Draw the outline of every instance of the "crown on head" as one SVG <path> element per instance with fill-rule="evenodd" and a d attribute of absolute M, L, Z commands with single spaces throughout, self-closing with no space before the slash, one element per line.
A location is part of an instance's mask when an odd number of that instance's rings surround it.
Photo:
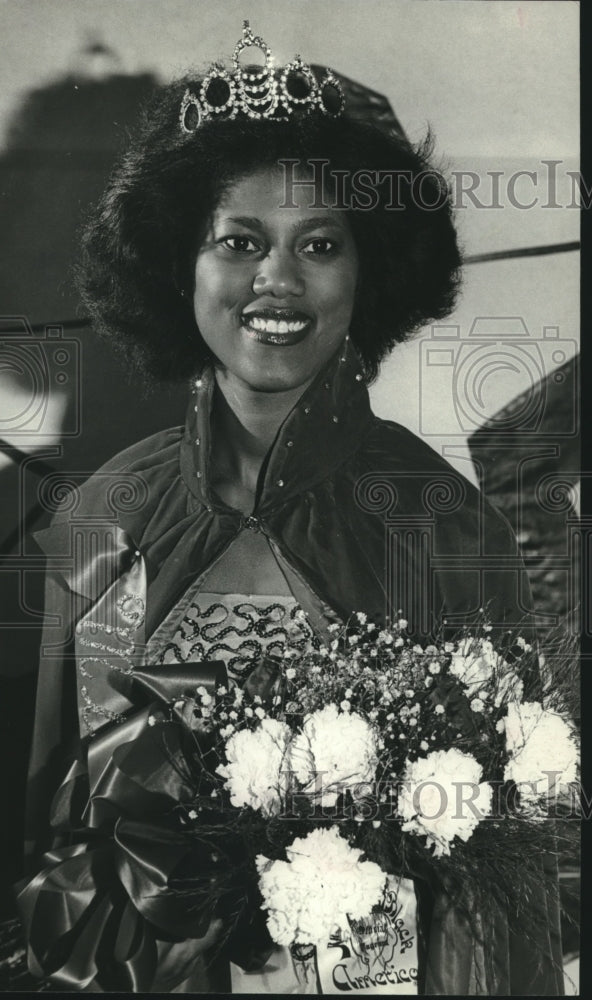
<path fill-rule="evenodd" d="M 179 115 L 180 127 L 184 133 L 191 134 L 206 121 L 218 118 L 230 120 L 238 116 L 275 121 L 287 121 L 296 110 L 307 113 L 318 109 L 324 114 L 337 119 L 344 112 L 345 100 L 341 83 L 328 67 L 319 83 L 311 68 L 298 55 L 277 73 L 274 69 L 274 60 L 270 49 L 260 36 L 254 36 L 247 20 L 245 20 L 242 37 L 235 47 L 233 55 L 234 71 L 227 71 L 219 61 L 212 64 L 196 94 L 187 89 L 182 100 Z M 263 56 L 262 64 L 244 66 L 240 61 L 244 49 L 259 49 Z"/>

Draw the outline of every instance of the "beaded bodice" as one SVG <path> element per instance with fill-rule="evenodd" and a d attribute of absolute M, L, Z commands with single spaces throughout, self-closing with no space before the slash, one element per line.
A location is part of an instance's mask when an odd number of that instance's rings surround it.
<path fill-rule="evenodd" d="M 319 643 L 295 598 L 282 595 L 267 595 L 221 594 L 201 592 L 187 595 L 153 636 L 149 644 L 149 659 L 162 664 L 206 660 L 223 660 L 231 676 L 239 680 L 264 654 L 282 657 L 287 646 L 299 650 Z"/>

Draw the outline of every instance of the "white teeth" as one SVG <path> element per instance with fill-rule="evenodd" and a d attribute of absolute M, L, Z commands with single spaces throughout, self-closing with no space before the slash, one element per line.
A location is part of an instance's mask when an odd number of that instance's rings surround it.
<path fill-rule="evenodd" d="M 303 330 L 307 325 L 307 321 L 294 321 L 288 322 L 284 320 L 277 321 L 273 319 L 260 317 L 255 315 L 246 317 L 246 324 L 255 330 L 271 334 L 284 334 L 290 332 L 297 332 Z"/>
<path fill-rule="evenodd" d="M 257 317 L 248 320 L 248 325 L 250 325 L 257 330 L 269 333 L 278 333 L 278 323 L 274 320 L 267 320 Z"/>

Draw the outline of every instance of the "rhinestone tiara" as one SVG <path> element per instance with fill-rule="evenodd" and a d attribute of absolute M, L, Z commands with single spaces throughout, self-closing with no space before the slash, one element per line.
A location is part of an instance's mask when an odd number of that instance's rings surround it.
<path fill-rule="evenodd" d="M 345 99 L 341 83 L 330 68 L 326 68 L 319 83 L 310 66 L 298 55 L 280 70 L 275 70 L 273 54 L 261 36 L 254 36 L 248 20 L 244 20 L 242 37 L 235 47 L 232 59 L 234 68 L 231 72 L 218 62 L 213 63 L 205 76 L 197 94 L 187 89 L 183 97 L 179 113 L 180 129 L 190 135 L 206 121 L 216 119 L 231 120 L 238 116 L 273 121 L 287 121 L 295 111 L 307 113 L 317 110 L 330 117 L 337 118 L 344 113 Z M 262 65 L 241 65 L 241 55 L 245 49 L 259 49 L 265 59 Z"/>

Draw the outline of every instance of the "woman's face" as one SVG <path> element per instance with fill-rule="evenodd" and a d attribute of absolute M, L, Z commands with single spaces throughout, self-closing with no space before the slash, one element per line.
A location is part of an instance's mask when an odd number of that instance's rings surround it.
<path fill-rule="evenodd" d="M 238 180 L 230 187 L 213 214 L 211 224 L 197 255 L 195 270 L 194 312 L 202 336 L 228 375 L 257 390 L 270 392 L 305 387 L 339 347 L 348 331 L 352 313 L 358 273 L 357 251 L 346 214 L 334 209 L 308 207 L 313 200 L 310 187 L 294 185 L 291 207 L 280 207 L 286 199 L 283 173 L 266 169 Z"/>

